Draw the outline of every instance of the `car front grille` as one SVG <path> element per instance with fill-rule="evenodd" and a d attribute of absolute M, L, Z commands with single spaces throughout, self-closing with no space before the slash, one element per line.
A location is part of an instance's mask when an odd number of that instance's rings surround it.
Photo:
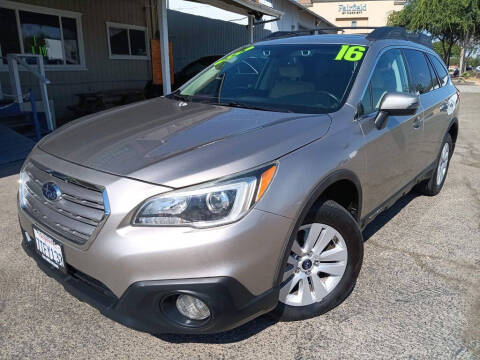
<path fill-rule="evenodd" d="M 68 176 L 45 168 L 30 161 L 25 165 L 22 175 L 22 208 L 39 223 L 68 240 L 80 245 L 85 244 L 96 232 L 104 221 L 109 212 L 108 203 L 106 192 L 96 185 L 83 182 Z M 44 195 L 43 185 L 47 183 L 52 183 L 57 185 L 60 191 L 60 196 L 54 200 L 48 200 Z"/>

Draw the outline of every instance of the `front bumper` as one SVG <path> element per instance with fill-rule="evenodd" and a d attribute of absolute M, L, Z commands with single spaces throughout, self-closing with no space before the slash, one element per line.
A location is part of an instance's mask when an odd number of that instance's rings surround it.
<path fill-rule="evenodd" d="M 110 214 L 98 233 L 84 245 L 78 246 L 36 220 L 19 207 L 19 216 L 20 226 L 33 238 L 32 226 L 36 226 L 63 244 L 65 261 L 71 266 L 102 282 L 119 298 L 129 286 L 140 281 L 220 277 L 231 277 L 238 281 L 254 295 L 260 295 L 275 285 L 281 261 L 291 228 L 291 219 L 253 208 L 242 220 L 232 224 L 206 229 L 195 229 L 187 227 L 136 227 L 129 224 L 137 206 L 150 196 L 170 190 L 164 187 L 126 178 L 110 175 L 74 164 L 55 157 L 35 148 L 29 157 L 44 167 L 60 171 L 71 178 L 95 184 L 105 189 L 110 205 Z"/>
<path fill-rule="evenodd" d="M 175 280 L 141 281 L 130 285 L 123 295 L 118 299 L 105 285 L 74 268 L 67 264 L 67 273 L 60 272 L 42 259 L 35 250 L 33 241 L 28 242 L 24 234 L 22 246 L 27 254 L 35 260 L 39 268 L 49 276 L 58 281 L 68 292 L 79 300 L 85 302 L 99 310 L 102 314 L 113 320 L 133 329 L 154 334 L 174 333 L 179 334 L 208 334 L 226 331 L 239 326 L 260 315 L 270 311 L 276 306 L 278 299 L 278 288 L 273 288 L 257 296 L 252 295 L 241 283 L 230 277 L 218 277 Z M 163 305 L 172 295 L 181 293 L 193 295 L 201 299 L 208 305 L 211 312 L 210 318 L 198 325 L 189 323 L 179 315 L 167 311 Z"/>
<path fill-rule="evenodd" d="M 83 245 L 75 244 L 33 218 L 19 207 L 19 220 L 23 236 L 27 233 L 33 239 L 33 226 L 38 228 L 63 244 L 64 258 L 69 270 L 68 274 L 60 274 L 36 257 L 36 252 L 25 244 L 26 252 L 36 259 L 40 268 L 63 284 L 65 288 L 75 296 L 99 309 L 105 315 L 119 322 L 134 328 L 152 333 L 206 333 L 223 331 L 241 324 L 273 308 L 278 300 L 278 292 L 274 290 L 292 219 L 253 208 L 242 220 L 232 224 L 206 229 L 194 229 L 186 227 L 135 227 L 130 225 L 130 218 L 134 210 L 146 197 L 170 190 L 160 186 L 107 174 L 64 161 L 37 149 L 29 157 L 46 168 L 59 169 L 66 175 L 75 179 L 96 184 L 105 189 L 110 205 L 110 214 L 96 235 Z M 186 326 L 162 315 L 159 305 L 167 294 L 172 292 L 190 292 L 205 300 L 211 308 L 211 320 L 200 327 Z"/>

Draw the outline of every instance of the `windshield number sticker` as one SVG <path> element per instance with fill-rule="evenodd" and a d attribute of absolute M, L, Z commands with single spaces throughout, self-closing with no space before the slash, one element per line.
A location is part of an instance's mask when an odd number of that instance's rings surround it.
<path fill-rule="evenodd" d="M 243 53 L 251 50 L 254 49 L 254 46 L 250 46 L 245 48 L 231 54 L 221 59 L 214 63 L 214 66 L 217 66 L 231 59 L 232 58 L 237 56 Z"/>
<path fill-rule="evenodd" d="M 342 45 L 342 46 L 339 52 L 335 58 L 335 60 L 357 61 L 361 60 L 366 50 L 366 48 L 362 46 L 358 46 Z"/>

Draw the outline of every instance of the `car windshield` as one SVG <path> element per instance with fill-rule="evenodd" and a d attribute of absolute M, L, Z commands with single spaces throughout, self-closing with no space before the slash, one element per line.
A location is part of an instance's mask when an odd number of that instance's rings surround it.
<path fill-rule="evenodd" d="M 353 45 L 331 44 L 283 44 L 281 45 L 265 45 L 244 47 L 218 60 L 170 96 L 184 101 L 205 102 L 222 105 L 271 111 L 303 113 L 326 113 L 338 110 L 344 103 L 364 55 L 366 47 Z"/>

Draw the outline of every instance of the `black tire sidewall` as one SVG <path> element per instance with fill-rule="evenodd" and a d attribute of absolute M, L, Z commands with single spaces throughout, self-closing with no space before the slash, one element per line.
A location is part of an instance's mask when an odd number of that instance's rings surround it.
<path fill-rule="evenodd" d="M 341 234 L 347 246 L 348 254 L 347 266 L 344 275 L 333 291 L 320 301 L 306 306 L 293 306 L 284 304 L 279 302 L 272 314 L 275 318 L 284 321 L 292 321 L 308 319 L 322 314 L 341 304 L 352 291 L 354 287 L 359 274 L 363 259 L 363 237 L 358 225 L 354 218 L 343 207 L 332 201 L 325 201 L 318 210 L 314 211 L 306 217 L 304 224 L 315 223 L 322 223 L 331 226 Z"/>

